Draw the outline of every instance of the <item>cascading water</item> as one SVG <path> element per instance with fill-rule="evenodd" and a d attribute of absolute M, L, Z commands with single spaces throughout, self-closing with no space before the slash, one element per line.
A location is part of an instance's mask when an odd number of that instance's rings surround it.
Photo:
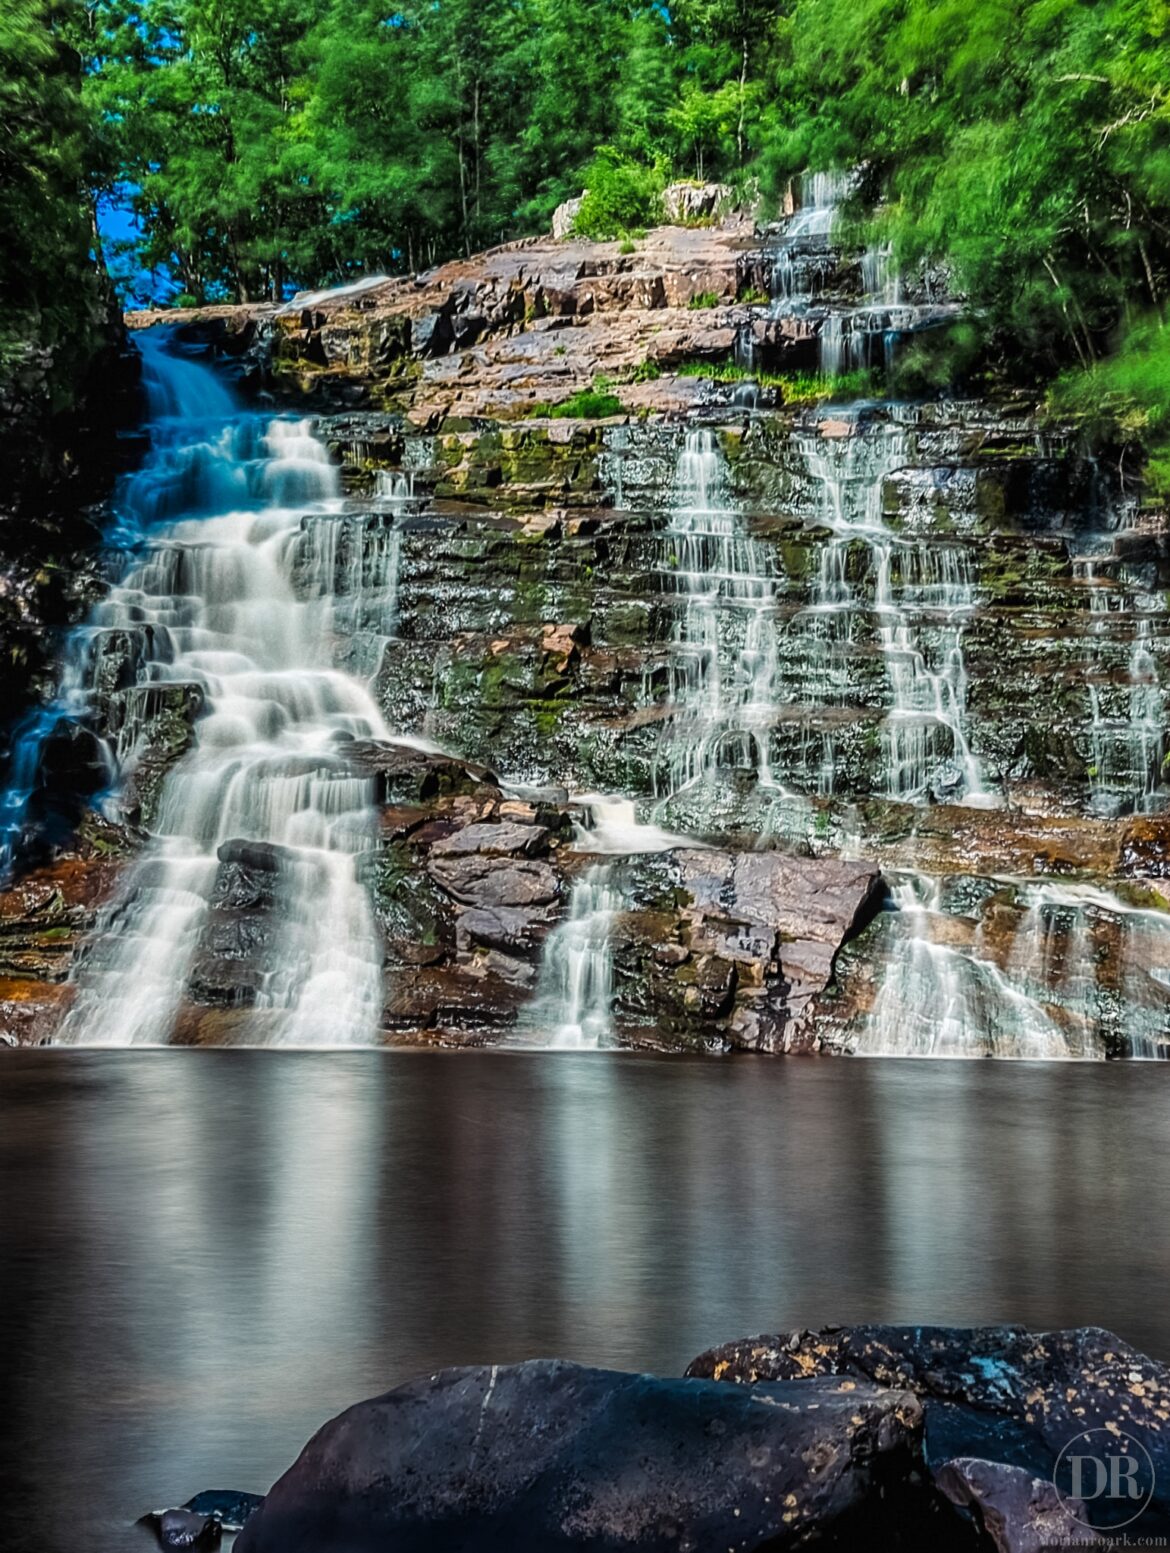
<path fill-rule="evenodd" d="M 667 581 L 678 601 L 670 650 L 669 713 L 655 767 L 655 790 L 666 798 L 701 783 L 728 767 L 752 771 L 761 786 L 773 786 L 769 751 L 770 727 L 775 710 L 774 685 L 776 663 L 775 574 L 765 548 L 744 534 L 727 493 L 723 460 L 711 430 L 689 430 L 678 462 L 675 499 L 664 541 L 668 544 Z"/>
<path fill-rule="evenodd" d="M 860 293 L 852 303 L 841 302 L 841 269 L 846 257 L 835 242 L 840 208 L 857 185 L 855 174 L 837 172 L 804 175 L 801 182 L 801 202 L 771 251 L 771 316 L 807 316 L 818 322 L 818 361 L 821 374 L 830 378 L 867 369 L 891 370 L 898 340 L 908 332 L 955 314 L 954 304 L 908 303 L 903 296 L 903 287 L 889 243 L 874 244 L 856 256 L 856 279 L 850 283 L 855 293 L 860 281 Z"/>
<path fill-rule="evenodd" d="M 614 1042 L 612 925 L 625 904 L 617 861 L 591 863 L 573 882 L 566 916 L 550 934 L 544 946 L 538 990 L 525 1022 L 531 1039 L 554 1049 L 596 1049 Z M 668 851 L 677 847 L 694 847 L 697 843 L 637 819 L 635 801 L 591 792 L 573 799 L 584 810 L 585 820 L 578 827 L 574 846 L 593 856 L 615 859 Z"/>
<path fill-rule="evenodd" d="M 164 342 L 146 335 L 142 346 L 153 419 L 154 452 L 126 493 L 126 508 L 143 530 L 139 553 L 81 635 L 91 666 L 115 638 L 135 643 L 136 682 L 121 698 L 130 712 L 119 732 L 120 779 L 133 780 L 158 697 L 177 687 L 202 707 L 192 749 L 164 777 L 150 824 L 151 842 L 104 913 L 75 974 L 74 1000 L 58 1037 L 62 1042 L 117 1045 L 168 1041 L 213 915 L 224 864 L 249 847 L 272 882 L 267 969 L 253 997 L 266 1043 L 335 1044 L 369 1041 L 377 1029 L 382 997 L 380 945 L 367 895 L 357 878 L 356 859 L 374 840 L 372 780 L 346 763 L 346 741 L 389 736 L 381 715 L 363 681 L 332 666 L 337 633 L 391 617 L 394 569 L 379 529 L 371 536 L 342 508 L 336 472 L 307 422 L 242 417 L 206 369 L 168 354 Z"/>
<path fill-rule="evenodd" d="M 967 554 L 961 547 L 898 534 L 887 528 L 882 515 L 883 481 L 909 457 L 906 433 L 897 423 L 878 423 L 838 437 L 815 427 L 798 435 L 800 454 L 814 487 L 815 515 L 828 529 L 809 606 L 793 622 L 785 654 L 796 675 L 793 695 L 825 705 L 842 704 L 851 691 L 849 671 L 863 617 L 871 607 L 877 644 L 888 677 L 889 707 L 882 729 L 884 794 L 899 801 L 918 802 L 941 782 L 951 799 L 982 806 L 993 801 L 966 732 L 966 669 L 962 646 L 963 628 L 976 602 Z M 850 576 L 850 555 L 857 545 L 864 547 L 873 588 L 872 607 Z M 822 773 L 833 760 L 821 755 Z"/>
<path fill-rule="evenodd" d="M 566 918 L 553 931 L 545 945 L 538 993 L 533 1014 L 548 1046 L 554 1049 L 597 1049 L 611 1043 L 613 1034 L 611 925 L 623 902 L 614 882 L 613 864 L 591 865 L 573 884 Z"/>
<path fill-rule="evenodd" d="M 1089 659 L 1085 666 L 1086 691 L 1089 703 L 1090 775 L 1095 807 L 1106 812 L 1150 812 L 1163 807 L 1158 792 L 1166 749 L 1165 701 L 1153 646 L 1152 618 L 1165 613 L 1164 599 L 1126 584 L 1123 577 L 1110 574 L 1121 569 L 1112 550 L 1098 550 L 1073 558 L 1073 573 L 1086 592 L 1089 610 Z M 1123 671 L 1109 655 L 1114 645 L 1112 626 L 1124 617 L 1130 617 L 1130 649 Z"/>
<path fill-rule="evenodd" d="M 1145 1060 L 1170 1058 L 1170 918 L 1164 910 L 1134 904 L 1096 885 L 998 881 L 999 904 L 976 921 L 946 908 L 944 880 L 911 875 L 895 883 L 892 894 L 900 915 L 892 928 L 886 969 L 875 1002 L 853 1049 L 868 1056 L 1007 1057 L 1038 1060 L 1099 1059 L 1112 1054 Z"/>
<path fill-rule="evenodd" d="M 894 945 L 872 1010 L 854 1050 L 861 1056 L 971 1057 L 989 1056 L 1044 1060 L 1101 1055 L 1076 1027 L 1063 1029 L 1041 1003 L 1022 990 L 1017 981 L 980 950 L 978 935 L 970 946 L 953 943 L 953 918 L 942 909 L 942 880 L 913 875 L 894 884 L 891 895 L 901 914 L 903 940 Z"/>

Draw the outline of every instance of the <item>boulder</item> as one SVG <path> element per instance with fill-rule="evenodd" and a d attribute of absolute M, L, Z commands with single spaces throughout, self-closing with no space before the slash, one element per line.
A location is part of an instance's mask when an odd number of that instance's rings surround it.
<path fill-rule="evenodd" d="M 495 949 L 514 954 L 530 952 L 545 936 L 549 925 L 545 916 L 522 908 L 502 906 L 485 909 L 472 909 L 461 912 L 456 921 L 456 946 L 460 953 L 468 953 L 477 948 Z"/>
<path fill-rule="evenodd" d="M 688 1375 L 752 1385 L 804 1377 L 842 1376 L 912 1391 L 925 1405 L 925 1461 L 934 1472 L 960 1457 L 993 1462 L 1052 1483 L 1063 1452 L 1087 1432 L 1147 1463 L 1152 1498 L 1135 1526 L 1146 1534 L 1170 1531 L 1170 1368 L 1145 1357 L 1106 1330 L 1091 1328 L 1035 1333 L 1020 1327 L 964 1328 L 863 1326 L 744 1339 L 706 1352 L 690 1364 Z M 977 1480 L 1015 1515 L 1041 1517 L 1044 1507 L 1017 1482 L 991 1481 L 985 1475 Z M 1106 1529 L 1130 1512 L 1131 1505 L 1102 1496 L 1088 1505 L 1090 1523 Z M 1071 1484 L 1059 1476 L 1066 1507 L 1072 1499 Z M 946 1479 L 951 1497 L 957 1494 L 957 1468 Z"/>
<path fill-rule="evenodd" d="M 473 823 L 434 843 L 431 849 L 431 857 L 457 857 L 475 854 L 489 857 L 536 856 L 548 850 L 548 830 L 540 825 L 507 820 L 497 823 Z"/>
<path fill-rule="evenodd" d="M 572 236 L 575 222 L 583 203 L 583 196 L 578 196 L 560 204 L 553 212 L 551 227 L 551 236 L 557 240 L 563 240 Z"/>
<path fill-rule="evenodd" d="M 480 786 L 499 786 L 496 777 L 485 767 L 410 745 L 368 740 L 352 740 L 339 747 L 345 762 L 361 774 L 375 778 L 377 803 L 427 802 L 445 794 L 474 792 Z"/>
<path fill-rule="evenodd" d="M 663 191 L 662 200 L 666 220 L 671 223 L 683 225 L 714 220 L 731 206 L 734 196 L 730 187 L 720 183 L 701 183 L 682 181 L 670 185 Z"/>
<path fill-rule="evenodd" d="M 613 935 L 619 986 L 619 1023 L 624 1039 L 670 1047 L 718 1044 L 765 1050 L 801 1050 L 813 1045 L 815 998 L 829 986 L 838 949 L 878 906 L 881 874 L 873 864 L 790 856 L 777 852 L 736 852 L 711 848 L 685 848 L 642 864 L 631 881 L 638 906 L 624 917 Z"/>
<path fill-rule="evenodd" d="M 554 902 L 560 895 L 560 878 L 549 864 L 539 860 L 525 859 L 506 861 L 476 853 L 462 856 L 432 856 L 428 864 L 429 873 L 444 891 L 461 904 L 481 908 L 543 906 Z"/>
<path fill-rule="evenodd" d="M 940 1491 L 958 1507 L 968 1512 L 989 1546 L 999 1553 L 1050 1553 L 1053 1548 L 1081 1543 L 1086 1536 L 1087 1510 L 1081 1499 L 1062 1500 L 1052 1480 L 1038 1477 L 1023 1469 L 973 1458 L 957 1458 L 938 1467 L 932 1475 Z"/>
<path fill-rule="evenodd" d="M 921 1411 L 913 1396 L 853 1381 L 787 1384 L 742 1391 L 708 1382 L 623 1374 L 553 1360 L 448 1370 L 353 1407 L 321 1428 L 242 1530 L 235 1553 L 453 1553 L 565 1553 L 574 1549 L 635 1553 L 796 1548 L 815 1535 L 858 1550 L 912 1523 L 923 1507 L 907 1484 L 918 1441 Z"/>

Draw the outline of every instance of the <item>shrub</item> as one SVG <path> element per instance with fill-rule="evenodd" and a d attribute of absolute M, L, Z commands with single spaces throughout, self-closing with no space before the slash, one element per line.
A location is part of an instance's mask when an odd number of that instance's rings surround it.
<path fill-rule="evenodd" d="M 719 293 L 709 291 L 698 294 L 690 299 L 687 306 L 691 310 L 698 310 L 710 308 L 719 305 L 722 299 Z"/>
<path fill-rule="evenodd" d="M 780 374 L 753 370 L 730 361 L 720 362 L 687 362 L 677 369 L 679 375 L 707 378 L 718 383 L 754 382 L 761 387 L 777 391 L 784 406 L 796 407 L 829 401 L 845 401 L 879 396 L 881 388 L 872 372 L 858 371 L 829 376 L 812 373 L 788 373 Z"/>
<path fill-rule="evenodd" d="M 624 413 L 624 407 L 620 399 L 612 392 L 587 389 L 579 392 L 548 410 L 549 418 L 566 418 L 599 419 Z"/>
<path fill-rule="evenodd" d="M 623 236 L 634 229 L 658 223 L 662 218 L 662 193 L 665 183 L 664 168 L 658 162 L 651 167 L 627 157 L 612 147 L 600 147 L 586 174 L 586 186 L 581 206 L 574 222 L 574 232 L 585 237 L 603 240 Z"/>
<path fill-rule="evenodd" d="M 1069 372 L 1058 379 L 1048 394 L 1048 413 L 1074 419 L 1097 448 L 1109 443 L 1122 450 L 1120 472 L 1125 475 L 1125 449 L 1136 449 L 1139 459 L 1145 459 L 1145 479 L 1151 494 L 1163 501 L 1170 497 L 1170 335 L 1159 317 L 1135 325 L 1125 334 L 1115 355 L 1088 368 Z"/>

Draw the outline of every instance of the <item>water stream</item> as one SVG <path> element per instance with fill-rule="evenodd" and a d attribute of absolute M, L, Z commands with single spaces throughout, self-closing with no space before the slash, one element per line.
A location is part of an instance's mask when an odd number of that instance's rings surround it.
<path fill-rule="evenodd" d="M 93 666 L 112 642 L 133 643 L 136 677 L 121 697 L 116 754 L 119 785 L 144 781 L 157 717 L 179 697 L 200 710 L 191 750 L 161 781 L 149 823 L 150 845 L 130 868 L 75 973 L 73 1004 L 58 1036 L 61 1042 L 112 1045 L 165 1042 L 172 1036 L 199 953 L 217 949 L 215 907 L 241 860 L 268 879 L 266 970 L 250 994 L 266 1044 L 356 1044 L 373 1038 L 382 1008 L 381 951 L 366 891 L 356 877 L 355 858 L 373 842 L 373 781 L 346 762 L 347 740 L 389 737 L 389 730 L 362 677 L 333 666 L 338 635 L 384 637 L 393 622 L 398 539 L 381 514 L 368 523 L 344 511 L 336 472 L 308 422 L 241 415 L 205 368 L 169 354 L 165 341 L 146 336 L 142 342 L 154 442 L 149 462 L 128 488 L 124 504 L 140 523 L 143 537 L 129 568 L 82 633 Z"/>
<path fill-rule="evenodd" d="M 770 757 L 770 728 L 775 712 L 776 629 L 774 567 L 767 548 L 745 535 L 727 492 L 725 464 L 712 431 L 705 428 L 688 431 L 678 461 L 675 494 L 666 535 L 666 584 L 677 596 L 676 618 L 670 648 L 668 700 L 671 708 L 655 766 L 655 788 L 660 795 L 671 797 L 714 778 L 722 768 L 737 768 L 753 772 L 761 787 L 773 787 Z"/>

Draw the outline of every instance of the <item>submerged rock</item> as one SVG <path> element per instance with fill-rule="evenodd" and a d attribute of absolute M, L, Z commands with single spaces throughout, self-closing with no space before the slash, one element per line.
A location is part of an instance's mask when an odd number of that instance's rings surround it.
<path fill-rule="evenodd" d="M 320 1430 L 245 1526 L 236 1553 L 454 1553 L 554 1553 L 576 1549 L 677 1553 L 681 1550 L 796 1548 L 816 1535 L 841 1548 L 907 1545 L 913 1530 L 929 1522 L 932 1505 L 909 1481 L 922 1419 L 913 1396 L 847 1380 L 770 1386 L 743 1393 L 705 1381 L 664 1379 L 592 1369 L 556 1360 L 448 1370 L 353 1407 Z"/>

